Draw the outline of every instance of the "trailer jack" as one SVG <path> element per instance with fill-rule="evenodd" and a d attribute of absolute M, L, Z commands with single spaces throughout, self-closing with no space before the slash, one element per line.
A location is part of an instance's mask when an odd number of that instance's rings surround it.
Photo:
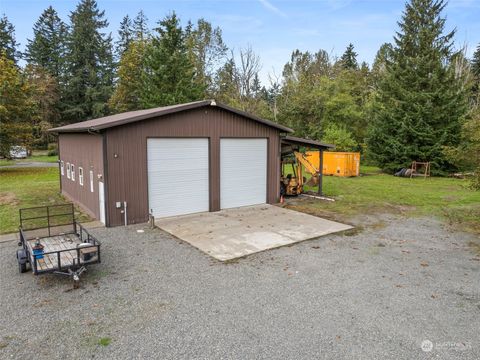
<path fill-rule="evenodd" d="M 54 272 L 54 273 L 71 277 L 73 281 L 73 287 L 74 289 L 78 289 L 80 285 L 80 275 L 84 272 L 86 271 L 86 267 L 84 265 L 77 270 L 74 271 L 70 269 L 68 269 L 68 272 L 60 271 L 58 271 Z"/>

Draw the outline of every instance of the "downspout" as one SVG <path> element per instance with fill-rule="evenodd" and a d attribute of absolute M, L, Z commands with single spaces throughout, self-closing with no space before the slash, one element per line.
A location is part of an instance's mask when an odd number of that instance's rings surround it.
<path fill-rule="evenodd" d="M 110 226 L 110 222 L 109 217 L 110 219 L 109 205 L 108 207 L 109 201 L 109 195 L 108 172 L 108 167 L 107 144 L 107 132 L 103 131 L 101 134 L 103 138 L 102 150 L 103 154 L 103 171 L 104 189 L 105 211 L 105 226 L 108 227 Z"/>
<path fill-rule="evenodd" d="M 57 146 L 58 158 L 58 162 L 59 174 L 60 174 L 59 178 L 59 182 L 60 194 L 62 194 L 62 182 L 61 165 L 60 147 L 60 134 L 61 133 L 57 134 Z"/>
<path fill-rule="evenodd" d="M 128 202 L 124 201 L 124 226 L 127 226 L 128 224 L 127 209 L 127 203 Z"/>

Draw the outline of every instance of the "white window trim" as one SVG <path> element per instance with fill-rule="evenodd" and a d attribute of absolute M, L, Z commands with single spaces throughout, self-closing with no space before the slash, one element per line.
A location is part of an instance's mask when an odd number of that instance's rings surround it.
<path fill-rule="evenodd" d="M 84 181 L 82 180 L 84 180 L 83 169 L 82 167 L 78 167 L 79 177 L 79 183 L 82 187 L 84 185 Z"/>
<path fill-rule="evenodd" d="M 60 164 L 60 171 L 62 176 L 64 176 L 64 161 L 61 161 Z"/>
<path fill-rule="evenodd" d="M 71 166 L 69 162 L 67 162 L 67 178 L 69 179 L 71 178 L 70 174 L 71 176 Z"/>
<path fill-rule="evenodd" d="M 74 181 L 75 181 L 75 165 L 73 164 L 71 164 L 71 180 Z"/>
<path fill-rule="evenodd" d="M 94 185 L 93 170 L 91 170 L 89 171 L 90 179 L 90 192 L 94 193 Z"/>

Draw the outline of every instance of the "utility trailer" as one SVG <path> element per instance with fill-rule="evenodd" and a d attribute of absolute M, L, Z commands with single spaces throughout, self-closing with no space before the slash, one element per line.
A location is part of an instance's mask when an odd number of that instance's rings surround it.
<path fill-rule="evenodd" d="M 20 273 L 27 272 L 29 266 L 35 275 L 52 273 L 70 276 L 74 282 L 74 287 L 78 287 L 81 274 L 86 270 L 86 266 L 101 262 L 100 242 L 75 220 L 73 203 L 20 209 L 20 225 L 19 230 L 20 240 L 19 244 L 22 248 L 17 251 L 17 259 Z"/>

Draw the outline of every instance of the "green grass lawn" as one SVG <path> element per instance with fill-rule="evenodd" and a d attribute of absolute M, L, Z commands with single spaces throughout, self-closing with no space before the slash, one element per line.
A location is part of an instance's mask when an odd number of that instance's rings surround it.
<path fill-rule="evenodd" d="M 480 191 L 469 190 L 467 181 L 450 178 L 400 178 L 384 174 L 377 168 L 363 166 L 361 170 L 362 176 L 358 177 L 346 178 L 324 176 L 324 195 L 334 197 L 336 202 L 321 201 L 315 200 L 302 202 L 291 207 L 301 211 L 346 221 L 350 217 L 358 214 L 381 213 L 398 213 L 415 216 L 420 215 L 430 215 L 437 216 L 456 226 L 461 229 L 480 233 Z M 306 190 L 316 191 L 316 188 L 307 188 Z"/>
<path fill-rule="evenodd" d="M 359 214 L 392 213 L 414 216 L 420 215 L 437 216 L 461 229 L 480 233 L 480 191 L 469 190 L 467 181 L 450 178 L 399 178 L 382 173 L 376 167 L 362 167 L 360 177 L 346 178 L 324 176 L 324 194 L 336 198 L 335 202 L 312 200 L 303 201 L 289 206 L 294 209 L 317 215 L 348 222 L 349 218 Z M 65 202 L 59 192 L 59 177 L 57 168 L 23 168 L 19 169 L 0 169 L 0 234 L 16 231 L 18 224 L 18 209 L 22 207 L 38 206 Z M 78 214 L 79 221 L 86 221 L 88 217 Z"/>
<path fill-rule="evenodd" d="M 59 194 L 59 174 L 57 168 L 22 168 L 20 169 L 0 169 L 0 234 L 13 232 L 17 231 L 19 224 L 18 210 L 21 208 L 66 203 L 65 199 Z M 75 216 L 81 221 L 85 221 L 89 219 L 86 215 L 79 213 Z"/>

